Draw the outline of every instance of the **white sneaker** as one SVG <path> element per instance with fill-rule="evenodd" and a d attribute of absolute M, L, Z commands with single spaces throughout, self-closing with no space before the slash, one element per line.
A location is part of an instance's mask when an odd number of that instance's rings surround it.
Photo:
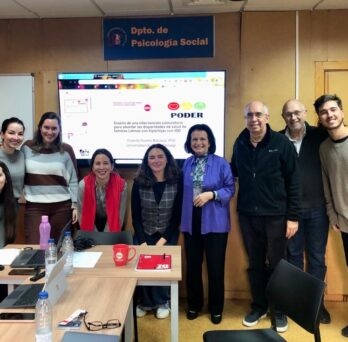
<path fill-rule="evenodd" d="M 166 306 L 168 305 L 162 305 L 164 306 L 159 306 L 156 311 L 156 318 L 160 319 L 164 319 L 168 317 L 170 313 L 170 309 Z"/>
<path fill-rule="evenodd" d="M 147 313 L 147 311 L 143 309 L 140 305 L 137 305 L 136 310 L 136 316 L 139 318 L 144 317 Z"/>

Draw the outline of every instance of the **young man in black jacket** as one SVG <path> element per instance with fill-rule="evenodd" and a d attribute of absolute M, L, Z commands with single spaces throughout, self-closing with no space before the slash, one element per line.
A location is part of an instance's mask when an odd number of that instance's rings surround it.
<path fill-rule="evenodd" d="M 327 132 L 322 128 L 311 126 L 305 121 L 307 111 L 304 105 L 299 101 L 295 99 L 290 99 L 284 105 L 282 111 L 282 116 L 286 124 L 286 128 L 281 131 L 293 143 L 297 153 L 299 167 L 301 178 L 302 200 L 302 216 L 299 222 L 299 228 L 297 233 L 293 238 L 288 241 L 287 250 L 287 258 L 289 262 L 303 270 L 304 268 L 304 251 L 306 252 L 307 260 L 307 272 L 320 280 L 324 280 L 326 272 L 325 255 L 328 236 L 329 221 L 326 212 L 325 200 L 322 180 L 321 167 L 319 152 L 319 146 L 328 136 Z M 323 303 L 320 315 L 320 322 L 326 324 L 331 323 L 331 318 Z"/>
<path fill-rule="evenodd" d="M 251 311 L 244 317 L 243 324 L 250 327 L 256 325 L 260 319 L 266 317 L 268 306 L 265 291 L 269 275 L 278 263 L 286 254 L 286 242 L 296 234 L 301 210 L 301 194 L 299 174 L 295 149 L 288 139 L 283 135 L 272 130 L 268 124 L 269 120 L 268 108 L 261 101 L 254 101 L 245 106 L 244 113 L 247 128 L 241 132 L 234 145 L 231 165 L 234 177 L 238 177 L 239 185 L 237 208 L 242 235 L 249 261 L 248 274 L 252 298 Z M 285 332 L 288 326 L 286 316 L 280 312 L 276 312 L 276 326 L 278 332 Z"/>

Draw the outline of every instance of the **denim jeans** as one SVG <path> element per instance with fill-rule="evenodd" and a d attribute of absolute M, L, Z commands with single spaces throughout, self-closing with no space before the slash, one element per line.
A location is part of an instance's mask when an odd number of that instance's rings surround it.
<path fill-rule="evenodd" d="M 150 309 L 151 308 L 156 308 L 160 305 L 169 305 L 170 295 L 170 288 L 167 286 L 137 286 L 137 295 L 139 303 L 142 307 Z M 158 232 L 153 235 L 148 235 L 144 232 L 147 245 L 155 245 L 161 236 Z M 174 231 L 170 239 L 166 243 L 166 245 L 177 245 L 178 238 L 179 234 L 179 231 Z M 134 244 L 139 246 L 139 242 L 134 235 Z"/>
<path fill-rule="evenodd" d="M 329 223 L 325 206 L 322 207 L 310 209 L 304 209 L 299 225 L 298 231 L 288 242 L 287 253 L 288 251 L 287 260 L 294 265 L 303 270 L 304 268 L 304 251 L 306 254 L 308 263 L 306 272 L 323 281 L 326 273 L 325 256 L 328 235 Z"/>

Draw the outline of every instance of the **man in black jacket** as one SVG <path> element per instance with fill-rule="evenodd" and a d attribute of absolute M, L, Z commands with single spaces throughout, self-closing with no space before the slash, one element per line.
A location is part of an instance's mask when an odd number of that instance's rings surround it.
<path fill-rule="evenodd" d="M 268 124 L 269 120 L 268 108 L 261 101 L 254 101 L 245 106 L 244 113 L 247 128 L 241 132 L 234 145 L 231 165 L 234 177 L 238 177 L 239 185 L 237 208 L 242 235 L 249 261 L 248 274 L 252 298 L 251 311 L 244 317 L 243 324 L 248 327 L 256 325 L 260 319 L 266 317 L 268 306 L 265 291 L 269 274 L 286 254 L 286 242 L 296 234 L 301 212 L 301 192 L 296 153 L 294 147 L 285 136 L 272 130 Z M 276 326 L 278 332 L 285 332 L 288 326 L 286 316 L 280 312 L 276 312 Z"/>
<path fill-rule="evenodd" d="M 307 112 L 305 107 L 299 100 L 291 99 L 284 104 L 282 112 L 282 116 L 286 124 L 286 128 L 281 131 L 294 144 L 298 157 L 298 161 L 301 178 L 302 200 L 302 216 L 299 222 L 299 229 L 296 235 L 288 241 L 287 250 L 287 257 L 288 261 L 303 270 L 304 268 L 304 251 L 306 251 L 307 261 L 307 272 L 320 280 L 324 280 L 326 272 L 325 255 L 328 236 L 328 231 L 329 223 L 326 210 L 321 171 L 321 166 L 319 154 L 319 146 L 326 139 L 328 135 L 324 129 L 311 126 L 305 121 Z M 331 318 L 329 313 L 323 304 L 320 316 L 320 322 L 326 324 L 331 323 Z"/>

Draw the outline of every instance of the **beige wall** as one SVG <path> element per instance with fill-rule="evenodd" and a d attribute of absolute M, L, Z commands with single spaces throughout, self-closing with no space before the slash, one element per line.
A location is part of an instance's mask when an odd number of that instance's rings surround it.
<path fill-rule="evenodd" d="M 271 124 L 275 130 L 282 129 L 284 125 L 280 116 L 281 107 L 286 100 L 295 96 L 295 12 L 247 12 L 216 15 L 215 41 L 216 53 L 214 58 L 113 61 L 103 61 L 102 38 L 102 18 L 72 19 L 14 20 L 0 20 L 0 73 L 26 73 L 31 72 L 35 74 L 35 99 L 36 121 L 43 112 L 50 110 L 57 111 L 58 107 L 56 75 L 57 71 L 127 71 L 172 70 L 227 69 L 226 124 L 226 159 L 230 159 L 233 143 L 244 125 L 242 114 L 243 105 L 253 99 L 261 99 L 269 105 L 271 116 Z M 315 91 L 315 61 L 348 61 L 348 11 L 316 11 L 300 13 L 300 76 L 299 83 L 300 97 L 309 109 L 309 122 L 316 123 L 316 118 L 312 109 L 312 104 L 316 96 Z M 228 297 L 249 297 L 249 292 L 245 273 L 246 261 L 239 232 L 234 199 L 231 203 L 232 213 L 232 227 L 226 257 L 226 293 Z M 336 263 L 340 263 L 339 269 L 344 271 L 343 260 L 329 260 L 329 268 L 337 269 Z M 122 175 L 131 183 L 135 170 L 121 170 Z M 130 211 L 128 208 L 126 224 L 127 229 L 131 229 Z M 347 283 L 340 291 L 348 294 Z M 329 248 L 341 248 L 338 242 Z M 333 276 L 340 278 L 343 272 L 338 272 Z M 181 290 L 184 295 L 185 291 L 183 284 Z M 340 299 L 336 296 L 331 298 Z"/>

